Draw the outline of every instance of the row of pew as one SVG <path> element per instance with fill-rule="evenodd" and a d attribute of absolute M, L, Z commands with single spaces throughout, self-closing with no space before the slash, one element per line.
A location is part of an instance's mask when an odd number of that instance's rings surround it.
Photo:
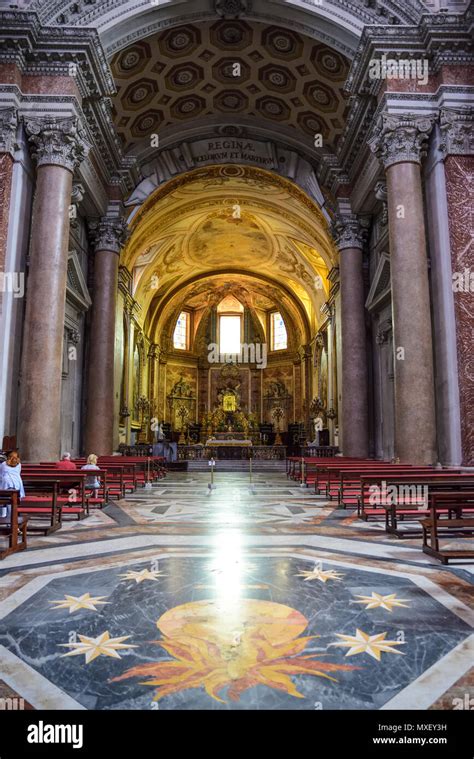
<path fill-rule="evenodd" d="M 338 508 L 352 510 L 363 521 L 382 520 L 387 533 L 403 539 L 422 537 L 424 552 L 435 557 L 445 565 L 451 560 L 466 560 L 474 558 L 474 547 L 471 541 L 464 541 L 474 530 L 474 472 L 464 471 L 460 468 L 440 468 L 345 457 L 322 458 L 310 457 L 288 457 L 287 462 L 287 477 L 298 482 L 301 486 L 314 488 L 315 494 L 324 495 L 328 501 L 334 501 Z M 461 539 L 462 547 L 448 548 L 441 541 Z"/>
<path fill-rule="evenodd" d="M 0 548 L 0 560 L 17 551 L 27 548 L 27 533 L 48 535 L 60 529 L 65 520 L 82 520 L 88 517 L 92 509 L 101 509 L 112 500 L 119 500 L 151 483 L 158 481 L 167 475 L 163 457 L 139 457 L 105 456 L 98 458 L 98 470 L 84 470 L 80 468 L 86 464 L 86 459 L 74 459 L 77 468 L 73 470 L 58 469 L 55 462 L 22 463 L 22 478 L 26 496 L 21 500 L 17 491 L 0 491 L 0 513 L 6 512 L 6 516 L 0 518 L 0 534 L 6 541 L 6 548 Z M 90 486 L 97 483 L 97 488 Z"/>

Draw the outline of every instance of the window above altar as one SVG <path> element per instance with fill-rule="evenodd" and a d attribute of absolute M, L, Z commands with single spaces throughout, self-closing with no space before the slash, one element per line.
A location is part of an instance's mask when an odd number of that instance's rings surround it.
<path fill-rule="evenodd" d="M 270 317 L 271 321 L 271 350 L 275 351 L 288 349 L 288 339 L 286 327 L 282 316 L 280 312 L 273 312 Z"/>
<path fill-rule="evenodd" d="M 219 350 L 220 354 L 239 354 L 241 349 L 241 315 L 220 315 L 219 320 Z"/>
<path fill-rule="evenodd" d="M 188 350 L 189 342 L 189 313 L 183 310 L 180 314 L 177 320 L 173 336 L 173 348 L 180 350 Z"/>
<path fill-rule="evenodd" d="M 228 295 L 219 302 L 217 309 L 219 324 L 219 353 L 229 355 L 240 354 L 241 349 L 243 324 L 242 319 L 244 308 L 240 301 L 232 295 Z"/>

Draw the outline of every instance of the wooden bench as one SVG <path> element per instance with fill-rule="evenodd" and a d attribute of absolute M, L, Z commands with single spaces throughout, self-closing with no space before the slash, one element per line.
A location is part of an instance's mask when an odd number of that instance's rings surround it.
<path fill-rule="evenodd" d="M 136 479 L 132 470 L 132 472 L 124 465 L 111 465 L 101 462 L 97 464 L 102 472 L 107 472 L 107 494 L 108 498 L 120 499 L 125 497 L 126 493 L 133 493 L 136 487 Z M 80 471 L 87 462 L 83 459 L 75 459 L 74 462 Z M 83 470 L 89 472 L 89 478 L 92 472 L 100 470 Z"/>
<path fill-rule="evenodd" d="M 473 512 L 474 508 L 474 489 L 469 491 L 451 491 L 432 494 L 429 513 L 429 517 L 420 520 L 423 536 L 423 551 L 441 561 L 442 564 L 448 564 L 450 560 L 459 560 L 474 559 L 474 543 L 465 549 L 448 549 L 440 548 L 440 537 L 452 537 L 451 530 L 456 530 L 456 535 L 468 533 L 471 537 L 474 532 L 474 518 L 463 518 L 463 511 Z M 451 513 L 456 512 L 456 518 L 440 519 L 440 515 L 447 510 Z"/>
<path fill-rule="evenodd" d="M 41 532 L 46 536 L 60 529 L 62 525 L 62 504 L 58 503 L 60 483 L 58 479 L 47 475 L 40 475 L 24 473 L 22 469 L 22 478 L 25 491 L 25 496 L 18 507 L 19 514 L 28 515 L 33 520 L 39 518 L 40 522 L 28 520 L 28 532 Z M 48 520 L 47 525 L 44 520 Z"/>
<path fill-rule="evenodd" d="M 416 466 L 396 464 L 388 464 L 378 463 L 375 465 L 365 465 L 361 468 L 355 467 L 347 467 L 339 469 L 338 482 L 336 488 L 338 504 L 338 508 L 356 508 L 361 494 L 361 478 L 373 475 L 378 477 L 387 479 L 392 476 L 405 476 L 410 477 L 416 475 L 429 475 L 437 471 L 429 466 Z M 461 470 L 450 470 L 453 474 L 457 474 Z"/>
<path fill-rule="evenodd" d="M 365 459 L 356 459 L 348 457 L 335 457 L 331 458 L 327 457 L 298 457 L 294 456 L 287 459 L 287 478 L 299 481 L 305 484 L 312 484 L 315 473 L 321 468 L 335 466 L 339 466 L 344 463 L 354 462 L 355 463 L 365 461 Z"/>
<path fill-rule="evenodd" d="M 65 498 L 60 496 L 59 502 L 67 505 L 63 513 L 79 514 L 74 509 L 83 508 L 85 515 L 89 515 L 91 506 L 97 506 L 101 508 L 108 502 L 108 472 L 102 469 L 94 470 L 61 470 L 56 468 L 55 464 L 48 462 L 43 462 L 38 465 L 27 464 L 23 466 L 22 473 L 41 476 L 47 476 L 57 478 L 61 483 L 61 490 L 68 489 L 71 497 Z M 93 494 L 93 489 L 86 485 L 86 480 L 96 475 L 100 482 L 97 495 Z M 74 502 L 75 506 L 67 506 Z M 70 492 L 77 490 L 77 493 Z"/>
<path fill-rule="evenodd" d="M 8 543 L 7 548 L 0 550 L 0 560 L 4 559 L 10 554 L 27 549 L 27 534 L 28 516 L 24 515 L 20 516 L 18 512 L 19 501 L 19 492 L 12 490 L 0 490 L 0 508 L 6 507 L 8 511 L 5 517 L 0 517 L 0 534 L 6 535 Z"/>
<path fill-rule="evenodd" d="M 474 484 L 474 475 L 467 473 L 454 473 L 447 471 L 433 471 L 428 474 L 413 473 L 409 475 L 393 474 L 389 476 L 383 475 L 362 475 L 361 480 L 361 494 L 357 506 L 357 514 L 360 519 L 367 521 L 371 518 L 384 518 L 389 531 L 400 537 L 409 537 L 408 531 L 398 532 L 397 520 L 403 520 L 413 514 L 413 505 L 418 512 L 418 506 L 422 507 L 423 503 L 413 503 L 413 488 L 420 488 L 429 493 L 447 490 L 469 490 Z M 397 493 L 397 503 L 393 502 L 392 494 L 387 495 L 387 490 L 391 490 L 393 486 L 404 489 L 402 493 Z M 374 488 L 379 489 L 379 496 L 375 497 Z"/>
<path fill-rule="evenodd" d="M 138 477 L 144 482 L 151 480 L 156 481 L 166 476 L 165 459 L 160 456 L 139 457 L 127 456 L 101 456 L 99 459 L 99 464 L 106 463 L 119 464 L 117 463 L 128 464 L 133 464 L 136 469 Z"/>

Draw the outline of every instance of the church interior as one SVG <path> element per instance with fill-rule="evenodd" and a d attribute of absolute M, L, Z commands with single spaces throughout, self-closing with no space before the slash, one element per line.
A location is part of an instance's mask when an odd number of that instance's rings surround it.
<path fill-rule="evenodd" d="M 473 245 L 474 149 L 473 8 L 466 0 L 106 0 L 0 0 L 0 502 L 0 712 L 159 710 L 468 711 L 474 709 L 474 362 L 474 252 Z"/>

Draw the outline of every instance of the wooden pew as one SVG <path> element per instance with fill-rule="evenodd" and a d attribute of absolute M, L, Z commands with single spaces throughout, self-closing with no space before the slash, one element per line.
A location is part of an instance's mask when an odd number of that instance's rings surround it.
<path fill-rule="evenodd" d="M 90 470 L 82 470 L 79 468 L 75 470 L 61 470 L 57 468 L 55 463 L 47 462 L 42 462 L 37 465 L 25 464 L 26 472 L 42 473 L 46 473 L 57 477 L 66 482 L 70 480 L 71 482 L 76 481 L 80 488 L 80 495 L 77 500 L 84 504 L 88 514 L 90 510 L 90 506 L 97 506 L 101 507 L 108 502 L 108 473 L 106 469 Z M 85 483 L 86 479 L 94 476 L 96 474 L 101 483 L 98 489 L 97 497 L 91 493 L 93 489 L 88 487 Z M 72 502 L 69 498 L 65 500 Z"/>
<path fill-rule="evenodd" d="M 7 490 L 0 490 L 0 507 L 7 507 L 8 511 L 6 517 L 0 517 L 0 534 L 6 535 L 8 542 L 8 547 L 0 551 L 0 560 L 4 559 L 10 554 L 27 549 L 27 535 L 28 515 L 19 516 L 18 509 L 19 501 L 19 491 Z M 18 539 L 21 535 L 21 540 Z"/>
<path fill-rule="evenodd" d="M 357 508 L 359 518 L 367 521 L 371 518 L 384 517 L 387 527 L 387 531 L 400 537 L 408 537 L 408 531 L 399 532 L 397 523 L 399 519 L 403 520 L 413 514 L 412 491 L 407 489 L 417 486 L 422 489 L 427 488 L 428 493 L 446 490 L 466 490 L 474 486 L 474 475 L 467 473 L 453 473 L 449 471 L 433 471 L 427 474 L 414 473 L 409 475 L 394 474 L 389 476 L 383 475 L 362 475 L 361 480 L 361 494 Z M 370 489 L 376 487 L 381 491 L 391 488 L 393 486 L 404 489 L 404 495 L 401 499 L 397 497 L 398 503 L 394 504 L 390 495 L 389 499 L 381 497 L 378 501 L 374 502 L 374 492 Z M 418 515 L 420 511 L 416 508 Z"/>
<path fill-rule="evenodd" d="M 289 457 L 289 464 L 287 476 L 291 479 L 296 480 L 307 485 L 314 483 L 314 477 L 318 470 L 326 467 L 339 466 L 345 463 L 367 461 L 364 459 L 357 459 L 341 457 L 303 457 Z"/>
<path fill-rule="evenodd" d="M 116 463 L 127 463 L 134 464 L 143 482 L 149 480 L 156 481 L 163 478 L 166 474 L 165 459 L 160 456 L 141 457 L 125 456 L 101 456 L 98 462 Z"/>
<path fill-rule="evenodd" d="M 420 499 L 420 504 L 413 504 L 410 498 L 408 503 L 392 504 L 385 504 L 383 507 L 385 511 L 385 530 L 388 534 L 392 534 L 401 539 L 407 539 L 421 537 L 422 529 L 415 525 L 401 529 L 399 522 L 410 522 L 421 521 L 420 517 L 429 515 L 433 498 L 445 495 L 445 487 L 456 487 L 456 485 L 442 485 L 431 485 L 426 499 Z M 462 508 L 456 503 L 447 501 L 444 505 L 438 505 L 438 517 L 445 517 L 448 521 L 453 521 L 453 513 L 457 516 L 463 511 L 474 512 L 474 502 L 466 502 Z M 474 478 L 473 478 L 457 491 L 458 497 L 462 498 L 464 494 L 474 487 Z"/>
<path fill-rule="evenodd" d="M 74 515 L 78 520 L 82 519 L 89 515 L 89 504 L 86 494 L 85 484 L 86 474 L 83 472 L 77 472 L 73 470 L 59 470 L 54 466 L 47 464 L 34 465 L 24 464 L 22 470 L 22 476 L 35 475 L 47 475 L 56 479 L 60 482 L 58 494 L 58 503 L 61 504 L 63 516 L 68 515 Z"/>
<path fill-rule="evenodd" d="M 19 515 L 27 515 L 33 519 L 39 519 L 39 522 L 28 521 L 28 531 L 35 532 L 41 532 L 46 536 L 60 529 L 62 525 L 62 506 L 58 501 L 60 480 L 48 474 L 29 474 L 24 472 L 22 467 L 22 478 L 25 491 L 25 496 L 18 508 Z"/>
<path fill-rule="evenodd" d="M 440 560 L 442 564 L 447 565 L 450 560 L 456 559 L 461 560 L 474 559 L 474 540 L 467 549 L 457 549 L 453 550 L 440 548 L 440 537 L 452 538 L 451 530 L 456 530 L 455 535 L 461 533 L 462 535 L 474 533 L 474 518 L 463 518 L 463 512 L 467 511 L 471 514 L 474 510 L 474 489 L 467 491 L 452 491 L 433 493 L 431 497 L 429 516 L 419 521 L 423 532 L 423 551 L 428 554 Z M 441 514 L 448 510 L 449 514 L 448 519 L 440 519 Z M 456 519 L 451 518 L 452 512 L 456 513 Z"/>
<path fill-rule="evenodd" d="M 429 466 L 418 466 L 395 464 L 388 464 L 378 463 L 375 465 L 365 465 L 360 468 L 358 466 L 341 468 L 337 474 L 337 470 L 333 471 L 334 478 L 339 480 L 336 487 L 338 507 L 344 509 L 350 507 L 356 508 L 361 494 L 361 477 L 373 474 L 379 477 L 384 477 L 388 478 L 394 475 L 401 476 L 405 475 L 410 476 L 418 474 L 430 474 L 437 470 Z M 456 474 L 461 470 L 449 470 Z M 334 497 L 334 491 L 331 487 L 331 497 Z"/>
<path fill-rule="evenodd" d="M 107 494 L 108 498 L 114 498 L 119 499 L 124 498 L 127 492 L 134 493 L 136 482 L 133 471 L 130 472 L 127 466 L 119 464 L 110 465 L 102 462 L 98 462 L 101 471 L 107 472 Z M 86 459 L 75 459 L 74 462 L 80 471 L 82 467 L 86 464 Z M 83 470 L 89 472 L 89 478 L 94 472 L 99 470 Z"/>

